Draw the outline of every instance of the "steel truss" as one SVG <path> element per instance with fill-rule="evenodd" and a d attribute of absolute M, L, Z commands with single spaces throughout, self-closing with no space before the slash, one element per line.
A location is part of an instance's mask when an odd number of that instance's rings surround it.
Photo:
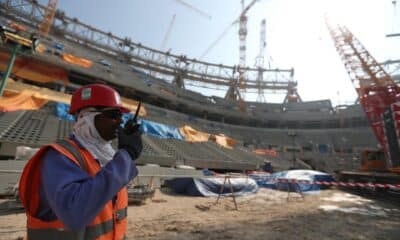
<path fill-rule="evenodd" d="M 217 90 L 219 86 L 236 87 L 241 69 L 237 66 L 229 66 L 221 64 L 217 64 L 191 59 L 184 55 L 177 55 L 144 46 L 140 43 L 133 42 L 130 38 L 121 38 L 112 34 L 111 32 L 105 32 L 83 23 L 77 19 L 66 16 L 64 12 L 58 10 L 55 15 L 52 29 L 50 30 L 50 34 L 85 46 L 106 54 L 124 59 L 127 63 L 151 72 L 156 72 L 167 79 L 181 74 L 181 77 L 186 81 L 196 82 L 216 86 Z M 297 86 L 297 82 L 293 78 L 294 69 L 283 69 L 245 68 L 246 76 L 243 87 L 247 89 L 257 89 L 282 90 L 288 91 L 293 86 Z M 45 6 L 40 5 L 34 0 L 0 0 L 0 14 L 8 19 L 18 22 L 31 27 L 36 30 L 45 16 L 46 11 Z M 260 84 L 257 80 L 261 73 L 264 81 Z"/>

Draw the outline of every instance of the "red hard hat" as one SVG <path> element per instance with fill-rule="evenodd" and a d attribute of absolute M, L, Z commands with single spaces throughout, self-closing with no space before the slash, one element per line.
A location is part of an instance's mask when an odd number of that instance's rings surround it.
<path fill-rule="evenodd" d="M 124 114 L 131 111 L 127 108 L 123 107 L 119 93 L 114 89 L 103 84 L 90 84 L 80 88 L 74 92 L 72 96 L 70 108 L 69 113 L 74 114 L 83 108 L 90 107 L 106 107 L 119 108 Z"/>

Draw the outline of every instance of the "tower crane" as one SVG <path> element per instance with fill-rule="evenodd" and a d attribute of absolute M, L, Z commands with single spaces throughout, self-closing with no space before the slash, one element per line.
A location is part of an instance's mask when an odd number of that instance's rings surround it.
<path fill-rule="evenodd" d="M 340 172 L 339 176 L 342 180 L 363 181 L 385 183 L 400 182 L 400 158 L 399 139 L 400 121 L 397 116 L 400 112 L 400 89 L 391 77 L 367 50 L 359 40 L 343 25 L 332 25 L 326 16 L 326 24 L 331 37 L 358 94 L 360 103 L 365 113 L 371 128 L 382 150 L 366 150 L 362 152 L 361 161 L 361 171 L 353 172 Z"/>
<path fill-rule="evenodd" d="M 210 45 L 199 58 L 199 59 L 203 59 L 218 43 L 228 32 L 232 27 L 239 23 L 240 23 L 241 17 L 244 14 L 252 7 L 257 0 L 253 0 L 253 2 L 249 4 L 246 8 L 244 8 L 238 18 L 236 19 L 225 28 L 224 30 L 218 37 L 215 41 L 210 44 Z M 244 31 L 245 29 L 245 33 L 247 36 L 247 27 L 246 29 L 247 23 L 247 18 L 248 17 L 244 18 L 241 19 L 246 21 L 246 23 L 241 24 L 245 26 Z M 244 33 L 242 30 L 242 34 Z M 242 0 L 242 4 L 243 2 L 243 0 Z"/>
<path fill-rule="evenodd" d="M 39 26 L 39 34 L 41 38 L 47 37 L 48 34 L 53 23 L 54 18 L 56 10 L 57 10 L 58 0 L 48 0 L 48 3 L 46 9 L 45 7 L 45 12 L 43 18 L 43 19 Z"/>
<path fill-rule="evenodd" d="M 254 0 L 248 5 L 244 8 L 244 0 L 241 0 L 242 6 L 242 11 L 237 19 L 236 19 L 223 31 L 221 35 L 218 36 L 217 40 L 212 43 L 200 57 L 199 59 L 203 59 L 217 44 L 230 29 L 233 25 L 234 27 L 238 22 L 239 24 L 239 66 L 233 70 L 239 72 L 239 81 L 232 82 L 232 83 L 227 92 L 225 98 L 233 100 L 239 100 L 243 101 L 242 98 L 244 98 L 239 92 L 238 87 L 244 89 L 246 61 L 246 48 L 247 26 L 247 18 L 246 14 L 250 9 L 258 0 Z"/>
<path fill-rule="evenodd" d="M 250 9 L 258 0 L 253 0 L 250 4 L 245 7 L 245 5 L 244 0 L 241 0 L 242 7 L 242 11 L 239 17 L 239 32 L 238 30 L 239 36 L 239 64 L 238 68 L 239 78 L 239 87 L 242 91 L 241 94 L 237 94 L 239 102 L 240 108 L 243 111 L 245 111 L 244 97 L 245 99 L 244 92 L 246 91 L 245 86 L 245 82 L 246 54 L 246 49 L 247 27 L 247 22 L 248 18 L 247 18 L 246 14 Z M 228 89 L 228 93 L 231 92 L 235 92 L 239 93 L 240 91 L 238 89 Z M 231 85 L 231 87 L 229 88 L 237 88 L 237 85 L 235 80 L 235 83 Z"/>
<path fill-rule="evenodd" d="M 182 0 L 174 0 L 178 3 L 194 11 L 200 15 L 210 20 L 211 20 L 212 16 L 211 16 L 203 11 Z"/>

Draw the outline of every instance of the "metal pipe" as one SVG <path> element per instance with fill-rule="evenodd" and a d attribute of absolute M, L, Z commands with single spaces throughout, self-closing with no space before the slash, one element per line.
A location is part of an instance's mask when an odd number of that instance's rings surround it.
<path fill-rule="evenodd" d="M 21 45 L 17 43 L 13 49 L 10 60 L 5 73 L 4 74 L 3 79 L 0 86 L 0 97 L 3 96 L 3 92 L 6 85 L 7 80 L 12 70 L 16 57 L 17 53 L 21 47 Z"/>

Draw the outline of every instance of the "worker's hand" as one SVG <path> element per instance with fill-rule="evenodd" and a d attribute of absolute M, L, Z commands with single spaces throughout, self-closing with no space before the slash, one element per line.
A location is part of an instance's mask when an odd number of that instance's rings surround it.
<path fill-rule="evenodd" d="M 140 157 L 143 147 L 141 136 L 142 134 L 140 130 L 139 129 L 140 125 L 132 122 L 128 121 L 125 126 L 125 128 L 120 128 L 118 132 L 118 148 L 121 149 L 125 149 L 129 154 L 133 161 Z"/>

